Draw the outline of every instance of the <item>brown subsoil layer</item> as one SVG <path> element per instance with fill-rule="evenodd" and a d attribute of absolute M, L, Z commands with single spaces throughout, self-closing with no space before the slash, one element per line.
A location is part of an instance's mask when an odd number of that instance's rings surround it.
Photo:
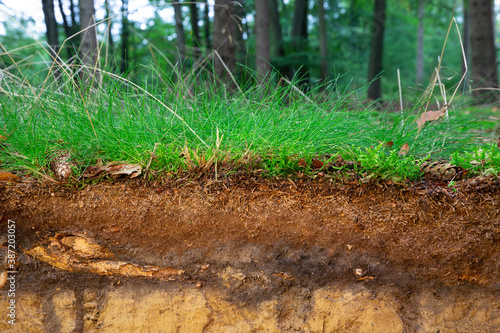
<path fill-rule="evenodd" d="M 136 264 L 175 268 L 183 271 L 176 283 L 198 283 L 197 287 L 223 289 L 228 300 L 248 304 L 262 304 L 296 287 L 312 291 L 332 285 L 354 286 L 360 284 L 372 291 L 389 287 L 398 292 L 393 296 L 403 301 L 424 288 L 431 290 L 460 286 L 498 296 L 500 281 L 500 181 L 494 178 L 459 180 L 454 187 L 424 181 L 403 186 L 384 183 L 335 182 L 327 179 L 290 179 L 268 180 L 248 175 L 240 175 L 216 181 L 211 177 L 177 180 L 163 180 L 152 183 L 130 180 L 107 182 L 76 188 L 71 186 L 27 180 L 16 183 L 0 183 L 0 231 L 6 234 L 8 219 L 16 222 L 16 243 L 20 249 L 18 275 L 20 288 L 43 292 L 55 284 L 90 285 L 127 280 L 149 284 L 170 283 L 157 279 L 142 280 L 138 278 L 90 273 L 80 268 L 66 271 L 25 253 L 36 246 L 50 246 L 50 238 L 59 235 L 84 235 L 112 253 L 115 259 Z M 406 313 L 406 327 L 411 329 L 411 305 L 401 310 Z M 221 278 L 226 274 L 233 278 Z"/>

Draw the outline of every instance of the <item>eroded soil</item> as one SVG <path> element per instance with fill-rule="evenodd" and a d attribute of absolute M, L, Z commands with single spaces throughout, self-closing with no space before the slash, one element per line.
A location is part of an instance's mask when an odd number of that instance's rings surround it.
<path fill-rule="evenodd" d="M 384 183 L 335 182 L 328 179 L 316 178 L 270 180 L 250 175 L 237 175 L 217 181 L 211 176 L 179 180 L 163 180 L 151 183 L 129 180 L 118 180 L 91 185 L 79 189 L 66 185 L 26 180 L 16 183 L 0 183 L 0 229 L 4 234 L 8 219 L 16 221 L 17 242 L 23 253 L 37 245 L 50 246 L 50 237 L 61 233 L 85 235 L 113 253 L 116 259 L 143 265 L 174 268 L 185 272 L 175 282 L 222 290 L 228 301 L 258 306 L 292 290 L 298 290 L 294 297 L 305 297 L 316 290 L 333 285 L 377 291 L 390 287 L 394 297 L 406 305 L 399 309 L 407 331 L 416 330 L 412 295 L 425 290 L 437 291 L 457 287 L 464 292 L 475 291 L 498 297 L 500 288 L 500 181 L 495 178 L 474 179 L 458 181 L 455 187 L 424 181 L 403 186 Z M 19 284 L 22 288 L 43 292 L 61 283 L 67 286 L 98 286 L 128 280 L 135 285 L 155 285 L 173 282 L 110 275 L 103 276 L 82 271 L 65 272 L 24 253 L 19 256 Z"/>

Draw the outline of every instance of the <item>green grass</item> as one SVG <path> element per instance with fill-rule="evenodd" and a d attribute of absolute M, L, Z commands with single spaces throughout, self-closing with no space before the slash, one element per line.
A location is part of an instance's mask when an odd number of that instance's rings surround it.
<path fill-rule="evenodd" d="M 311 158 L 320 158 L 326 162 L 339 154 L 346 160 L 357 161 L 354 172 L 362 176 L 397 180 L 416 179 L 420 176 L 419 163 L 427 159 L 445 159 L 470 170 L 469 176 L 484 173 L 498 173 L 500 169 L 500 150 L 496 146 L 499 122 L 495 110 L 481 109 L 454 102 L 449 113 L 449 118 L 426 124 L 421 132 L 417 131 L 416 121 L 422 102 L 402 113 L 391 111 L 377 111 L 372 106 L 360 104 L 365 94 L 364 89 L 349 91 L 331 82 L 322 93 L 317 89 L 303 95 L 291 84 L 241 87 L 231 91 L 188 74 L 184 83 L 174 84 L 170 78 L 151 67 L 150 75 L 164 78 L 142 88 L 116 76 L 103 74 L 102 87 L 86 90 L 78 88 L 65 76 L 58 82 L 37 80 L 38 75 L 26 79 L 19 75 L 4 75 L 0 97 L 0 133 L 7 138 L 1 141 L 0 155 L 1 169 L 35 176 L 52 174 L 48 165 L 54 151 L 71 150 L 73 158 L 78 164 L 75 171 L 80 173 L 89 165 L 119 161 L 139 164 L 144 167 L 150 162 L 153 173 L 160 176 L 165 172 L 176 174 L 186 170 L 196 172 L 209 160 L 228 163 L 241 170 L 262 169 L 264 174 L 270 176 L 290 175 L 300 172 L 312 175 L 320 170 L 311 167 Z M 407 155 L 400 154 L 400 147 L 407 143 L 410 149 Z M 302 157 L 308 162 L 302 168 L 298 162 Z M 387 148 L 383 143 L 393 141 L 393 147 Z M 194 94 L 188 94 L 186 87 L 192 87 Z"/>

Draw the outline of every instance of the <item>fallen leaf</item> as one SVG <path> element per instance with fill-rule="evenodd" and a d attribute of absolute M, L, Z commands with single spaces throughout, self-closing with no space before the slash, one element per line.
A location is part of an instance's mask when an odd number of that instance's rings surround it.
<path fill-rule="evenodd" d="M 391 148 L 393 145 L 393 141 L 392 140 L 388 142 L 383 145 L 387 148 Z"/>
<path fill-rule="evenodd" d="M 500 150 L 500 137 L 497 142 L 497 146 Z"/>
<path fill-rule="evenodd" d="M 2 140 L 6 140 L 7 139 L 4 135 L 0 135 L 0 142 Z"/>
<path fill-rule="evenodd" d="M 90 166 L 86 168 L 82 176 L 82 177 L 87 178 L 91 178 L 96 177 L 100 175 L 105 172 L 103 166 L 96 165 L 94 166 Z"/>
<path fill-rule="evenodd" d="M 436 111 L 429 111 L 423 112 L 419 119 L 417 121 L 418 132 L 420 132 L 423 126 L 426 122 L 438 120 L 439 119 L 445 115 L 447 110 L 447 106 L 443 106 L 440 110 Z"/>
<path fill-rule="evenodd" d="M 107 174 L 114 176 L 127 175 L 131 177 L 129 178 L 134 178 L 138 176 L 142 173 L 142 166 L 135 164 L 110 164 L 103 166 L 99 163 L 96 165 L 87 167 L 82 176 L 85 178 L 91 178 L 96 177 L 100 175 Z"/>
<path fill-rule="evenodd" d="M 318 169 L 323 167 L 324 163 L 318 159 L 312 159 L 312 165 L 313 167 Z"/>
<path fill-rule="evenodd" d="M 22 178 L 18 176 L 8 172 L 0 172 L 0 181 L 17 181 L 21 179 Z"/>
<path fill-rule="evenodd" d="M 301 167 L 306 167 L 306 162 L 304 158 L 301 158 L 298 163 L 298 166 Z"/>
<path fill-rule="evenodd" d="M 410 144 L 406 143 L 400 148 L 399 155 L 406 155 L 409 151 L 409 145 Z"/>
<path fill-rule="evenodd" d="M 131 177 L 129 178 L 134 178 L 138 176 L 142 173 L 142 167 L 136 164 L 110 164 L 105 167 L 104 170 L 111 175 L 115 176 L 122 175 L 128 175 Z"/>

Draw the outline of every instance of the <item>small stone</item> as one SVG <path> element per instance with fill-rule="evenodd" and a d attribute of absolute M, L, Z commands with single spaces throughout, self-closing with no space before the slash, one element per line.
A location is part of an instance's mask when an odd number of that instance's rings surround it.
<path fill-rule="evenodd" d="M 362 277 L 365 273 L 363 269 L 362 268 L 359 268 L 355 269 L 354 273 L 355 271 L 355 273 L 358 277 Z"/>

